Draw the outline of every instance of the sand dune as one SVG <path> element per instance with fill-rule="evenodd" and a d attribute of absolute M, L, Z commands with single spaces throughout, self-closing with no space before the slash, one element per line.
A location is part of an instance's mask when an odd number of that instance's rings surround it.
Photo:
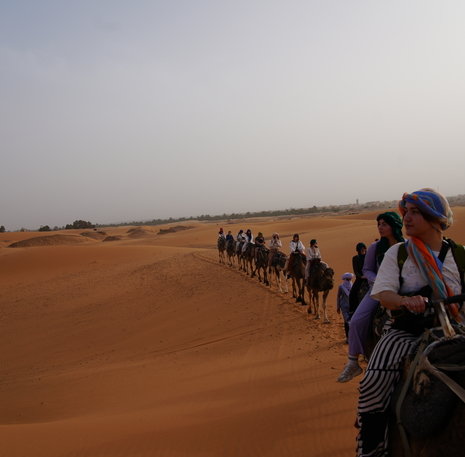
<path fill-rule="evenodd" d="M 55 234 L 57 235 L 37 236 L 33 237 L 23 240 L 15 242 L 8 246 L 12 248 L 31 247 L 46 246 L 71 245 L 83 243 L 87 240 L 80 236 L 75 235 Z"/>
<path fill-rule="evenodd" d="M 103 239 L 107 236 L 106 232 L 98 230 L 93 230 L 95 231 L 89 231 L 80 233 L 80 235 L 86 237 L 98 240 L 102 240 Z"/>
<path fill-rule="evenodd" d="M 148 229 L 144 227 L 133 227 L 127 231 L 128 235 L 128 237 L 133 238 L 140 238 L 149 237 L 154 235 L 154 232 L 150 229 Z"/>
<path fill-rule="evenodd" d="M 341 320 L 335 312 L 335 293 L 329 295 L 330 326 L 315 320 L 287 296 L 267 287 L 233 269 L 218 264 L 215 245 L 218 226 L 235 232 L 250 225 L 246 223 L 193 223 L 190 230 L 157 235 L 158 228 L 144 227 L 144 236 L 128 237 L 128 227 L 104 228 L 105 234 L 122 238 L 108 244 L 69 232 L 85 241 L 75 245 L 40 245 L 36 248 L 0 249 L 1 348 L 0 383 L 0 456 L 14 457 L 221 456 L 291 456 L 346 457 L 354 455 L 356 383 L 338 384 L 335 380 L 344 363 L 346 351 Z M 370 242 L 377 237 L 375 213 L 359 215 L 297 218 L 288 220 L 261 219 L 250 224 L 254 233 L 280 231 L 286 244 L 293 232 L 299 232 L 307 245 L 310 238 L 318 238 L 324 259 L 335 269 L 337 278 L 350 268 L 356 242 Z M 456 224 L 449 233 L 457 242 L 464 242 L 465 208 L 456 208 Z M 0 233 L 0 243 L 40 238 L 40 233 L 21 234 Z M 52 235 L 63 237 L 68 231 Z"/>

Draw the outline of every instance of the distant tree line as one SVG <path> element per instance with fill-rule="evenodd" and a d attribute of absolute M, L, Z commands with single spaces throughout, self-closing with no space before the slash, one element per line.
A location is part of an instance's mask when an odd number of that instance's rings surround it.
<path fill-rule="evenodd" d="M 383 202 L 370 202 L 369 204 L 359 205 L 352 204 L 346 205 L 315 206 L 306 208 L 293 208 L 277 210 L 271 210 L 240 213 L 226 213 L 215 215 L 204 214 L 197 216 L 174 218 L 154 219 L 146 221 L 135 221 L 111 224 L 96 224 L 97 227 L 145 225 L 147 226 L 156 225 L 160 225 L 178 222 L 191 221 L 195 220 L 200 221 L 239 220 L 237 219 L 268 217 L 309 215 L 323 213 L 335 213 L 351 211 L 351 210 L 358 211 L 361 209 L 384 207 L 392 207 L 397 205 L 397 201 L 385 201 Z"/>
<path fill-rule="evenodd" d="M 51 229 L 49 225 L 44 225 L 39 227 L 38 231 L 42 232 L 51 231 L 74 229 L 84 229 L 95 228 L 95 224 L 92 223 L 88 221 L 80 220 L 76 220 L 71 224 L 67 224 L 66 226 L 60 227 L 56 226 L 52 228 Z"/>
<path fill-rule="evenodd" d="M 67 224 L 65 227 L 65 229 L 85 229 L 94 228 L 95 226 L 95 224 L 90 223 L 92 222 L 81 220 L 76 220 L 71 224 Z"/>

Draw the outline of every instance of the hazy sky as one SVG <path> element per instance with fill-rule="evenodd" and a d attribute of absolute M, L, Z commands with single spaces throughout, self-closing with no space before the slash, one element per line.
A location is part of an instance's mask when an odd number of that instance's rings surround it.
<path fill-rule="evenodd" d="M 0 224 L 10 230 L 69 224 L 78 218 L 103 223 L 332 204 L 397 199 L 404 192 L 427 186 L 438 188 L 446 195 L 465 193 L 465 1 L 416 0 L 225 1 L 217 0 L 114 1 L 41 1 L 1 0 L 0 9 Z"/>

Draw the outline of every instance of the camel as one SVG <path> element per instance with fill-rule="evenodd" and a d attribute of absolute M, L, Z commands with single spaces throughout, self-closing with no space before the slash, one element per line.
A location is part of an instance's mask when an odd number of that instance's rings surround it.
<path fill-rule="evenodd" d="M 262 282 L 261 274 L 260 273 L 263 269 L 263 281 L 267 286 L 271 285 L 269 283 L 267 271 L 268 263 L 269 250 L 265 247 L 255 247 L 255 268 L 250 276 L 255 276 L 255 273 L 258 272 L 258 276 L 259 282 Z"/>
<path fill-rule="evenodd" d="M 251 276 L 252 275 L 255 249 L 255 244 L 250 242 L 247 242 L 247 244 L 245 248 L 242 253 L 243 265 L 243 269 L 248 275 L 250 271 Z"/>
<path fill-rule="evenodd" d="M 305 271 L 306 261 L 305 257 L 298 253 L 291 252 L 287 272 L 291 276 L 292 280 L 293 293 L 293 297 L 296 298 L 296 302 L 300 302 L 304 307 L 306 304 L 304 295 L 305 287 Z"/>
<path fill-rule="evenodd" d="M 403 377 L 404 381 L 409 381 L 410 386 L 403 397 L 399 400 L 402 394 L 402 382 L 397 389 L 397 394 L 394 398 L 394 408 L 399 418 L 402 422 L 402 427 L 398 427 L 393 418 L 389 426 L 390 434 L 390 446 L 393 457 L 402 457 L 406 455 L 413 457 L 430 457 L 443 456 L 458 457 L 464 455 L 465 438 L 463 432 L 463 425 L 465 421 L 465 335 L 459 335 L 450 340 L 443 338 L 427 347 L 420 358 L 416 371 L 409 380 L 409 365 L 416 362 L 410 359 L 405 362 Z M 434 374 L 436 367 L 440 367 L 438 376 Z M 407 447 L 410 453 L 406 454 Z"/>
<path fill-rule="evenodd" d="M 318 259 L 314 259 L 310 269 L 309 276 L 307 280 L 307 288 L 309 295 L 309 301 L 308 314 L 312 313 L 312 301 L 315 309 L 316 319 L 320 319 L 320 313 L 319 292 L 323 292 L 322 299 L 322 304 L 324 323 L 330 323 L 327 314 L 326 303 L 329 292 L 334 286 L 334 270 L 326 265 L 326 263 L 322 262 Z"/>
<path fill-rule="evenodd" d="M 434 301 L 433 306 L 441 327 L 426 330 L 419 338 L 415 354 L 408 355 L 404 361 L 401 379 L 396 388 L 392 400 L 392 415 L 389 426 L 389 438 L 390 456 L 395 457 L 433 457 L 445 455 L 449 457 L 458 457 L 464 455 L 465 440 L 462 427 L 465 422 L 465 329 L 461 326 L 451 324 L 444 303 L 463 303 L 465 295 L 458 295 L 444 300 Z"/>
<path fill-rule="evenodd" d="M 396 412 L 397 422 L 392 418 L 389 427 L 389 440 L 392 457 L 432 457 L 443 455 L 454 457 L 463 456 L 465 441 L 462 429 L 465 422 L 465 337 L 463 329 L 456 328 L 463 334 L 448 338 L 442 337 L 425 348 L 420 341 L 420 350 L 416 357 L 407 359 L 403 369 L 403 378 L 397 387 L 393 402 L 393 408 Z"/>
<path fill-rule="evenodd" d="M 281 252 L 275 252 L 272 260 L 270 270 L 270 274 L 274 273 L 276 279 L 276 283 L 278 288 L 281 293 L 288 293 L 288 288 L 286 275 L 284 272 L 284 267 L 286 263 L 287 256 Z M 281 277 L 285 278 L 284 279 L 284 286 L 285 290 L 283 290 L 281 283 Z M 270 283 L 271 286 L 271 280 Z"/>
<path fill-rule="evenodd" d="M 236 243 L 233 239 L 229 239 L 226 243 L 226 252 L 229 266 L 233 266 L 236 253 L 236 247 L 235 243 Z"/>
<path fill-rule="evenodd" d="M 225 256 L 226 242 L 225 238 L 221 236 L 221 237 L 218 238 L 217 244 L 219 256 L 219 263 L 225 264 Z"/>
<path fill-rule="evenodd" d="M 244 241 L 237 241 L 236 244 L 236 254 L 239 271 L 243 269 L 243 257 L 242 250 L 244 243 Z"/>

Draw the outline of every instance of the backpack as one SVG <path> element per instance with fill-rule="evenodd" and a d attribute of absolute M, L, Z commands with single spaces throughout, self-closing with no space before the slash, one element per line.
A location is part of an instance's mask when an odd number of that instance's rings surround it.
<path fill-rule="evenodd" d="M 443 247 L 439 256 L 440 259 L 443 251 L 444 247 L 446 247 L 443 257 L 447 254 L 447 247 L 450 247 L 452 253 L 459 272 L 461 283 L 462 293 L 465 293 L 465 250 L 464 246 L 456 243 L 450 239 L 444 238 L 445 243 L 443 243 Z M 401 243 L 398 250 L 397 260 L 399 271 L 400 284 L 402 284 L 401 272 L 408 255 L 405 243 Z"/>

